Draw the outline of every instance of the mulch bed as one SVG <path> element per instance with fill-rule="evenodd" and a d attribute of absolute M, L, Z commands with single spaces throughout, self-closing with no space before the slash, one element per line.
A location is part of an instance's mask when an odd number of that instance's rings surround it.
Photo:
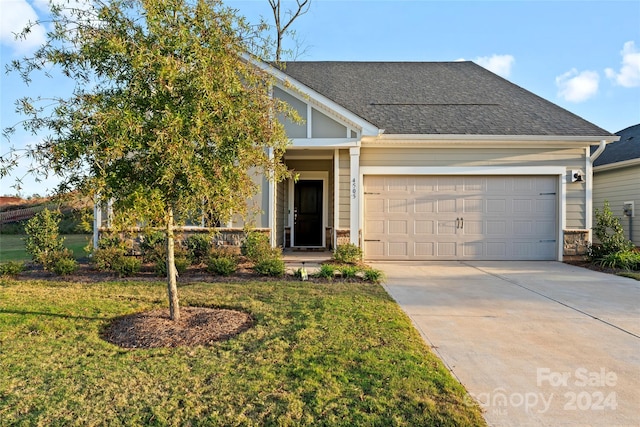
<path fill-rule="evenodd" d="M 103 337 L 106 341 L 125 348 L 148 348 L 211 345 L 218 341 L 225 340 L 234 336 L 250 328 L 253 324 L 253 318 L 247 313 L 235 310 L 200 307 L 181 307 L 180 312 L 180 318 L 177 322 L 170 319 L 168 309 L 163 309 L 134 314 L 116 318 L 103 332 Z"/>

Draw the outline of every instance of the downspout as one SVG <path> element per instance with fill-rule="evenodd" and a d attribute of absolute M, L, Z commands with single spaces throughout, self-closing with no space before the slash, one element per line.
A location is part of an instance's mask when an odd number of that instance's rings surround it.
<path fill-rule="evenodd" d="M 589 154 L 590 148 L 587 148 L 586 163 L 586 171 L 585 206 L 585 228 L 589 231 L 589 235 L 588 239 L 589 243 L 592 243 L 592 237 L 591 232 L 593 225 L 593 203 L 592 199 L 593 181 L 593 164 L 595 161 L 602 153 L 605 150 L 607 141 L 602 139 L 597 149 L 592 155 Z"/>

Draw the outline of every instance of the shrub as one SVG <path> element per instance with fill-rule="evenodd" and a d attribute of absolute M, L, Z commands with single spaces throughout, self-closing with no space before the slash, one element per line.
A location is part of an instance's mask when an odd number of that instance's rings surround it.
<path fill-rule="evenodd" d="M 279 258 L 266 258 L 268 259 L 263 259 L 257 262 L 254 267 L 255 271 L 260 274 L 266 276 L 270 276 L 279 277 L 285 274 L 285 264 L 283 260 Z"/>
<path fill-rule="evenodd" d="M 24 271 L 24 263 L 17 261 L 9 261 L 0 265 L 0 275 L 16 275 Z"/>
<path fill-rule="evenodd" d="M 588 255 L 591 259 L 598 260 L 608 255 L 623 252 L 630 251 L 634 246 L 632 242 L 625 238 L 623 228 L 618 217 L 614 216 L 610 208 L 609 202 L 605 200 L 602 212 L 595 208 L 595 214 L 596 224 L 593 230 L 596 237 L 600 242 L 600 245 L 593 245 L 589 247 Z"/>
<path fill-rule="evenodd" d="M 379 283 L 385 279 L 384 273 L 382 271 L 370 268 L 368 268 L 364 270 L 364 280 L 367 281 L 374 283 Z"/>
<path fill-rule="evenodd" d="M 615 252 L 617 253 L 608 254 L 600 258 L 599 262 L 602 267 L 609 268 L 616 268 L 628 270 L 640 270 L 640 252 L 630 251 Z"/>
<path fill-rule="evenodd" d="M 121 258 L 125 257 L 126 254 L 123 248 L 113 246 L 109 247 L 100 247 L 99 245 L 98 249 L 94 250 L 92 257 L 92 260 L 94 264 L 96 269 L 100 271 L 114 271 L 116 266 Z"/>
<path fill-rule="evenodd" d="M 123 255 L 122 257 L 118 258 L 116 262 L 113 266 L 113 271 L 117 273 L 120 277 L 127 277 L 132 276 L 136 274 L 140 271 L 142 262 L 141 260 L 134 256 Z"/>
<path fill-rule="evenodd" d="M 234 273 L 237 269 L 237 262 L 234 257 L 222 256 L 217 257 L 210 257 L 207 262 L 207 271 L 223 276 L 228 276 Z"/>
<path fill-rule="evenodd" d="M 358 267 L 351 265 L 344 265 L 339 268 L 341 274 L 344 279 L 352 279 L 356 278 L 359 271 Z"/>
<path fill-rule="evenodd" d="M 211 248 L 211 236 L 208 234 L 192 234 L 184 240 L 183 244 L 192 263 L 197 264 L 204 262 L 207 258 L 208 255 Z"/>
<path fill-rule="evenodd" d="M 362 251 L 359 247 L 351 243 L 347 243 L 349 244 L 338 245 L 334 252 L 333 256 L 334 260 L 341 263 L 354 264 L 359 262 L 362 258 Z"/>
<path fill-rule="evenodd" d="M 48 264 L 48 268 L 56 274 L 62 276 L 71 274 L 75 272 L 78 268 L 78 263 L 73 257 L 72 252 L 68 250 L 53 252 L 49 257 Z"/>
<path fill-rule="evenodd" d="M 57 212 L 52 212 L 46 209 L 39 212 L 26 223 L 24 232 L 28 235 L 25 239 L 25 248 L 35 262 L 45 265 L 49 254 L 64 250 L 63 240 L 59 235 L 58 225 L 60 220 L 60 214 Z"/>
<path fill-rule="evenodd" d="M 334 278 L 335 272 L 335 266 L 330 264 L 322 264 L 320 268 L 316 274 L 317 277 L 331 280 Z"/>
<path fill-rule="evenodd" d="M 167 275 L 167 264 L 166 266 L 167 258 L 166 245 L 164 242 L 156 245 L 153 252 L 155 267 L 155 271 L 156 275 L 161 277 Z M 175 244 L 174 249 L 174 261 L 177 272 L 181 274 L 185 272 L 190 264 L 186 250 L 179 244 Z"/>
<path fill-rule="evenodd" d="M 158 257 L 157 250 L 158 247 L 163 245 L 166 246 L 165 232 L 159 231 L 151 231 L 143 234 L 141 242 L 139 244 L 139 248 L 145 262 L 156 262 Z"/>
<path fill-rule="evenodd" d="M 273 249 L 270 244 L 269 240 L 269 236 L 263 233 L 255 231 L 251 231 L 247 233 L 241 247 L 241 254 L 253 263 L 257 263 L 262 260 L 273 258 Z"/>

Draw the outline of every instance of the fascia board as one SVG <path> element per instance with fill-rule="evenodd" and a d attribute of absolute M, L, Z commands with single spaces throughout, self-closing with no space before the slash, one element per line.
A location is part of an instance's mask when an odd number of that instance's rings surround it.
<path fill-rule="evenodd" d="M 536 147 L 563 147 L 572 148 L 598 145 L 603 140 L 609 143 L 618 140 L 619 136 L 595 136 L 591 137 L 575 136 L 520 135 L 461 135 L 457 134 L 451 135 L 382 134 L 377 136 L 363 136 L 362 141 L 363 147 L 371 146 L 382 147 L 394 147 L 422 145 L 435 148 L 442 147 L 450 148 L 471 146 L 476 147 L 509 147 L 514 148 L 530 146 L 522 143 L 529 143 Z M 513 144 L 522 144 L 517 146 Z"/>
<path fill-rule="evenodd" d="M 287 148 L 301 148 L 316 149 L 339 148 L 345 148 L 359 146 L 359 140 L 352 138 L 295 138 L 291 139 L 291 143 Z"/>
<path fill-rule="evenodd" d="M 599 172 L 623 168 L 634 166 L 640 166 L 640 158 L 635 158 L 637 159 L 633 159 L 607 164 L 593 167 L 593 172 Z"/>

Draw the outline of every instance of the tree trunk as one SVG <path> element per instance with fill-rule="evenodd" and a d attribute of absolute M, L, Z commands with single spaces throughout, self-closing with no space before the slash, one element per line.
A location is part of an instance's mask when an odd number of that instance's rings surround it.
<path fill-rule="evenodd" d="M 177 289 L 177 273 L 175 265 L 174 244 L 174 227 L 173 208 L 169 206 L 167 222 L 167 257 L 166 261 L 167 265 L 167 283 L 169 303 L 170 319 L 177 322 L 180 318 L 180 310 Z"/>

